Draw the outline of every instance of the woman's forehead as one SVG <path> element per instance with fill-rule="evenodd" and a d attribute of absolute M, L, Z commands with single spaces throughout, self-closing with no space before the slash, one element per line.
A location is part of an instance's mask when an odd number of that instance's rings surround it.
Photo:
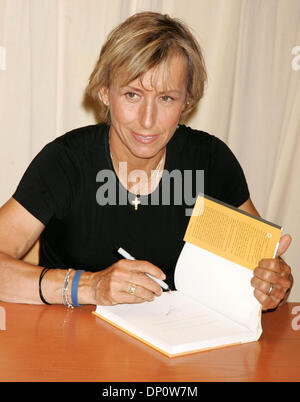
<path fill-rule="evenodd" d="M 155 90 L 156 92 L 175 91 L 185 91 L 187 86 L 187 64 L 186 60 L 183 56 L 179 55 L 174 55 L 167 60 L 161 63 L 155 67 L 150 69 L 133 80 L 129 81 L 122 80 L 119 84 L 120 87 L 129 86 L 141 89 L 150 91 Z"/>

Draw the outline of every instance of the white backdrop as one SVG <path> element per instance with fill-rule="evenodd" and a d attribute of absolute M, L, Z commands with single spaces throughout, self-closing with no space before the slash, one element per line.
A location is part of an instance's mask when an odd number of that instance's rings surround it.
<path fill-rule="evenodd" d="M 1 160 L 0 179 L 0 204 L 4 203 L 12 194 L 25 169 L 33 157 L 45 144 L 68 130 L 95 122 L 94 114 L 84 106 L 83 97 L 88 78 L 107 34 L 118 23 L 137 11 L 148 10 L 163 12 L 183 19 L 192 29 L 203 49 L 208 71 L 208 84 L 205 96 L 197 111 L 188 123 L 192 127 L 204 130 L 224 140 L 235 153 L 244 169 L 248 182 L 252 200 L 262 216 L 284 226 L 284 232 L 292 234 L 293 242 L 285 258 L 293 269 L 295 284 L 289 300 L 300 301 L 300 257 L 296 249 L 300 239 L 299 219 L 300 215 L 300 112 L 300 0 L 80 0 L 0 0 L 0 156 Z"/>

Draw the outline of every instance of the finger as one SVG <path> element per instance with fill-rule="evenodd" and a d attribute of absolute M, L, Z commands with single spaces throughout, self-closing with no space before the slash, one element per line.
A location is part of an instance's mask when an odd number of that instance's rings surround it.
<path fill-rule="evenodd" d="M 254 276 L 267 283 L 267 285 L 271 283 L 276 286 L 284 288 L 286 291 L 290 286 L 290 280 L 286 277 L 281 275 L 280 273 L 258 267 L 254 269 Z"/>
<path fill-rule="evenodd" d="M 253 277 L 251 281 L 251 285 L 256 289 L 268 297 L 272 297 L 273 300 L 277 300 L 279 302 L 278 303 L 284 298 L 287 288 L 284 288 L 277 284 L 267 282 L 256 277 Z"/>
<path fill-rule="evenodd" d="M 121 291 L 119 297 L 119 304 L 128 304 L 143 303 L 148 300 L 141 297 L 140 297 L 136 294 L 133 295 L 128 293 L 128 291 Z M 151 301 L 150 299 L 149 301 Z"/>
<path fill-rule="evenodd" d="M 254 290 L 254 295 L 261 305 L 264 311 L 265 310 L 266 310 L 278 307 L 279 302 L 280 301 L 271 296 L 267 296 L 266 294 L 257 289 Z"/>
<path fill-rule="evenodd" d="M 280 256 L 286 252 L 286 251 L 289 247 L 291 243 L 292 239 L 292 238 L 289 234 L 285 234 L 285 235 L 281 237 L 278 248 L 276 256 Z"/>
<path fill-rule="evenodd" d="M 132 302 L 132 298 L 128 299 L 128 290 L 131 283 L 135 284 L 144 290 L 140 296 L 145 300 L 152 301 L 155 295 L 160 296 L 162 292 L 161 287 L 144 273 L 137 270 L 137 266 L 136 261 L 125 260 L 121 260 L 106 270 L 106 276 L 102 275 L 101 279 L 102 283 L 101 287 L 102 297 L 105 298 L 113 304 L 124 302 L 124 296 L 128 302 Z M 141 293 L 140 289 L 138 293 Z"/>
<path fill-rule="evenodd" d="M 129 302 L 133 302 L 131 301 L 136 298 L 140 299 L 144 301 L 150 301 L 154 300 L 155 296 L 154 292 L 135 283 L 129 283 L 128 282 L 126 290 L 122 293 L 127 293 L 127 298 L 126 296 L 127 301 L 129 295 Z"/>
<path fill-rule="evenodd" d="M 102 280 L 99 289 L 99 293 L 97 299 L 99 299 L 99 304 L 106 305 L 113 305 L 127 303 L 140 303 L 153 300 L 154 296 L 153 292 L 141 292 L 136 284 L 134 294 L 129 294 L 130 285 L 132 285 L 128 282 L 114 280 L 108 279 L 110 280 Z"/>
<path fill-rule="evenodd" d="M 147 261 L 141 260 L 121 260 L 119 261 L 123 261 L 124 266 L 129 267 L 134 270 L 141 272 L 150 274 L 159 279 L 164 280 L 166 279 L 166 276 L 162 270 L 158 267 L 151 263 Z"/>
<path fill-rule="evenodd" d="M 290 266 L 280 257 L 278 257 L 278 258 L 280 265 L 280 271 L 281 269 L 280 275 L 285 277 L 290 278 L 291 270 Z"/>
<path fill-rule="evenodd" d="M 150 290 L 158 295 L 160 295 L 162 291 L 162 287 L 160 285 L 156 280 L 155 282 L 155 277 L 149 277 L 146 273 L 142 272 L 133 271 L 130 275 L 130 281 L 136 283 L 141 286 L 145 287 L 145 288 Z"/>
<path fill-rule="evenodd" d="M 254 275 L 258 272 L 257 269 L 262 269 L 264 270 L 277 272 L 281 277 L 286 278 L 287 278 L 289 282 L 289 286 L 291 286 L 291 269 L 287 263 L 280 257 L 279 257 L 275 259 L 264 259 L 260 260 L 258 265 L 259 266 L 254 269 Z M 262 277 L 260 278 L 265 279 L 271 281 L 270 278 L 266 277 Z M 283 283 L 283 287 L 287 285 Z"/>
<path fill-rule="evenodd" d="M 150 290 L 156 294 L 156 295 L 160 295 L 162 291 L 161 286 L 155 282 L 152 278 L 150 278 L 145 274 L 147 273 L 159 279 L 165 279 L 165 275 L 159 268 L 152 264 L 147 261 L 137 260 L 120 260 L 118 264 L 118 270 L 115 270 L 114 274 L 113 274 L 116 278 L 121 279 L 125 282 L 130 282 L 135 283 L 145 288 Z M 122 272 L 121 277 L 119 271 L 119 270 L 120 268 Z"/>
<path fill-rule="evenodd" d="M 291 273 L 291 270 L 288 264 L 284 263 L 286 262 L 279 257 L 275 259 L 264 259 L 260 260 L 257 268 L 266 269 L 266 270 L 271 271 L 277 272 L 280 276 L 288 278 Z M 256 269 L 256 268 L 255 268 L 254 273 Z"/>
<path fill-rule="evenodd" d="M 281 272 L 281 264 L 279 259 L 277 257 L 276 259 L 272 258 L 264 258 L 266 259 L 261 259 L 258 264 L 258 267 L 264 269 L 268 269 L 266 270 L 273 271 L 279 273 Z"/>

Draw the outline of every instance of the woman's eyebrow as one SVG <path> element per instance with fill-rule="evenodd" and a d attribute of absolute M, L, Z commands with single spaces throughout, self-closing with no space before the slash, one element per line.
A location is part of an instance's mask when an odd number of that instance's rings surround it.
<path fill-rule="evenodd" d="M 140 88 L 138 88 L 130 85 L 126 85 L 121 87 L 124 91 L 125 90 L 129 89 L 133 91 L 140 92 L 144 89 Z"/>
<path fill-rule="evenodd" d="M 142 92 L 144 90 L 148 91 L 146 92 L 150 91 L 145 88 L 140 88 L 129 85 L 124 85 L 126 86 L 122 86 L 123 91 L 124 90 L 128 89 L 132 90 L 136 92 Z M 183 92 L 178 89 L 174 89 L 170 88 L 171 89 L 162 90 L 164 91 L 159 91 L 158 94 L 162 94 L 171 93 L 181 94 Z"/>

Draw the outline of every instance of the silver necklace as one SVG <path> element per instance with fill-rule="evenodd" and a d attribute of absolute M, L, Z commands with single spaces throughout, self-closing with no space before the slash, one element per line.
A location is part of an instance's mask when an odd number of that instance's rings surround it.
<path fill-rule="evenodd" d="M 151 193 L 155 187 L 163 166 L 165 159 L 166 153 L 165 151 L 161 159 L 155 169 L 151 171 L 150 180 L 151 185 L 150 192 Z M 136 191 L 134 200 L 130 202 L 134 207 L 135 211 L 137 211 L 138 207 L 141 203 L 140 198 L 140 193 Z M 112 155 L 111 151 L 110 150 L 110 154 L 113 165 L 115 161 Z"/>

